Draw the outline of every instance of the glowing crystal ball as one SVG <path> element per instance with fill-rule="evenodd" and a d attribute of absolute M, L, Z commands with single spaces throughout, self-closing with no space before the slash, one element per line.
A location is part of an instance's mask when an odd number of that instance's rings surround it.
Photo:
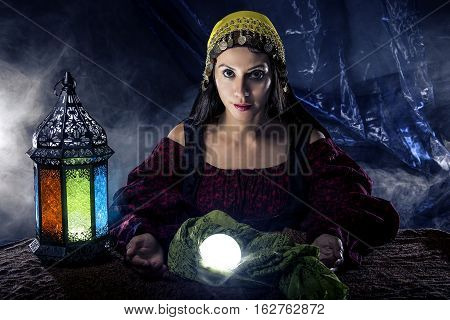
<path fill-rule="evenodd" d="M 231 237 L 225 234 L 214 234 L 205 239 L 201 244 L 199 248 L 201 257 L 201 264 L 205 267 L 224 272 L 230 271 L 237 267 L 241 259 L 241 252 L 239 244 Z"/>

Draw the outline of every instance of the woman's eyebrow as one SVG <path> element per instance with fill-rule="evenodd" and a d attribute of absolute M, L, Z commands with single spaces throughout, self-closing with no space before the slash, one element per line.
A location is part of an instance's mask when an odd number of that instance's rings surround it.
<path fill-rule="evenodd" d="M 247 70 L 250 71 L 257 68 L 262 67 L 266 67 L 266 65 L 264 64 L 261 64 L 254 66 Z M 219 65 L 218 68 L 225 67 L 230 68 L 228 69 L 236 70 L 232 67 L 227 65 L 222 63 L 222 64 Z"/>

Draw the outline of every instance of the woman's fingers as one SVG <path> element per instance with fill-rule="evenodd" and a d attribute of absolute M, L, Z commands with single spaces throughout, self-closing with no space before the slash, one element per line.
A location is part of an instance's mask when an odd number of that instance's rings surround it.
<path fill-rule="evenodd" d="M 149 266 L 151 266 L 151 268 L 155 270 L 159 270 L 164 264 L 163 265 L 163 261 L 159 256 L 155 256 L 149 259 Z"/>
<path fill-rule="evenodd" d="M 335 264 L 336 267 L 340 266 L 344 263 L 344 259 L 342 258 L 340 259 L 338 259 Z"/>
<path fill-rule="evenodd" d="M 343 245 L 342 241 L 338 238 L 335 238 L 335 242 L 333 245 L 333 249 L 335 257 L 339 260 L 339 259 L 343 259 L 343 254 L 344 248 L 343 250 Z"/>
<path fill-rule="evenodd" d="M 328 267 L 333 267 L 343 261 L 343 249 L 338 245 L 322 245 L 324 246 L 319 247 L 320 252 L 319 256 L 319 260 L 320 260 Z"/>
<path fill-rule="evenodd" d="M 126 249 L 126 255 L 129 256 L 133 255 L 135 250 L 136 244 L 136 242 L 132 240 L 127 244 Z"/>
<path fill-rule="evenodd" d="M 126 254 L 130 256 L 131 255 L 135 254 L 136 250 L 140 248 L 146 244 L 146 239 L 147 241 L 145 234 L 144 234 L 133 237 L 131 240 L 130 240 L 126 248 Z"/>
<path fill-rule="evenodd" d="M 327 267 L 332 268 L 332 271 L 336 271 L 337 267 L 338 267 L 343 264 L 344 259 L 343 256 L 343 251 L 342 247 L 338 246 L 334 247 L 333 248 L 332 254 L 329 255 L 326 259 L 327 259 L 326 264 L 324 263 Z"/>
<path fill-rule="evenodd" d="M 328 267 L 332 267 L 333 266 L 335 261 L 333 248 L 332 248 L 328 245 L 323 245 L 319 247 L 319 260 Z"/>
<path fill-rule="evenodd" d="M 138 251 L 141 256 L 146 255 L 150 256 L 160 253 L 157 251 L 161 249 L 159 244 L 153 236 L 147 233 L 148 234 L 143 234 L 133 237 L 129 242 L 126 248 L 126 259 L 129 260 L 135 255 L 136 255 Z"/>
<path fill-rule="evenodd" d="M 343 259 L 343 256 L 344 252 L 342 247 L 336 247 L 334 251 L 334 257 L 335 255 L 336 259 L 341 260 Z"/>
<path fill-rule="evenodd" d="M 149 234 L 144 234 L 139 236 L 133 237 L 127 246 L 126 260 L 130 262 L 133 269 L 142 275 L 152 278 L 155 277 L 162 277 L 168 270 L 167 266 L 164 263 L 164 256 L 163 249 L 155 239 L 154 237 Z"/>
<path fill-rule="evenodd" d="M 132 266 L 135 271 L 142 275 L 146 277 L 153 278 L 168 277 L 168 267 L 164 264 L 162 260 L 154 258 L 152 259 L 144 259 L 138 256 L 134 256 L 132 260 Z"/>
<path fill-rule="evenodd" d="M 146 267 L 150 266 L 150 262 L 149 259 L 144 258 L 139 255 L 132 255 L 134 256 L 130 257 L 130 261 L 133 265 L 142 267 Z"/>
<path fill-rule="evenodd" d="M 131 257 L 130 261 L 133 265 L 151 270 L 157 271 L 161 269 L 164 265 L 162 258 L 158 256 L 155 256 L 149 257 L 145 255 L 140 255 L 138 250 L 138 254 L 135 255 Z"/>
<path fill-rule="evenodd" d="M 333 250 L 330 246 L 326 245 L 321 245 L 323 246 L 319 246 L 319 260 L 327 259 L 331 259 L 333 255 Z"/>
<path fill-rule="evenodd" d="M 132 238 L 127 245 L 125 258 L 131 265 L 134 270 L 143 275 L 150 278 L 159 277 L 163 277 L 168 275 L 168 268 L 164 263 L 164 254 L 163 249 L 159 243 L 153 235 L 148 233 L 139 235 Z"/>

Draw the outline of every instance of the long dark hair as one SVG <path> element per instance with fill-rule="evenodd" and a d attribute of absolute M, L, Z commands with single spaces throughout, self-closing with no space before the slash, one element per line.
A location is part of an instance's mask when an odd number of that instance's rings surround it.
<path fill-rule="evenodd" d="M 328 131 L 306 110 L 301 102 L 295 95 L 289 84 L 287 84 L 288 90 L 284 92 L 281 77 L 282 70 L 279 64 L 275 62 L 273 58 L 269 55 L 270 67 L 272 71 L 272 82 L 267 107 L 265 111 L 270 120 L 277 117 L 281 122 L 287 125 L 297 124 L 298 125 L 303 123 L 310 124 L 315 128 L 323 133 L 326 137 L 330 137 Z M 213 69 L 211 75 L 211 79 L 205 91 L 200 87 L 189 116 L 192 119 L 195 126 L 201 126 L 214 122 L 217 117 L 225 111 L 225 107 L 220 98 L 215 82 Z M 253 46 L 245 45 L 251 52 L 258 53 L 262 53 L 266 54 L 262 49 Z"/>

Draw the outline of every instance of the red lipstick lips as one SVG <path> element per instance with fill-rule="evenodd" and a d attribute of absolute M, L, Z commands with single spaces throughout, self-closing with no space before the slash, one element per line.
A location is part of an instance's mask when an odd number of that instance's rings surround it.
<path fill-rule="evenodd" d="M 250 104 L 234 104 L 234 105 L 237 109 L 241 111 L 245 111 L 251 108 L 252 105 Z"/>

